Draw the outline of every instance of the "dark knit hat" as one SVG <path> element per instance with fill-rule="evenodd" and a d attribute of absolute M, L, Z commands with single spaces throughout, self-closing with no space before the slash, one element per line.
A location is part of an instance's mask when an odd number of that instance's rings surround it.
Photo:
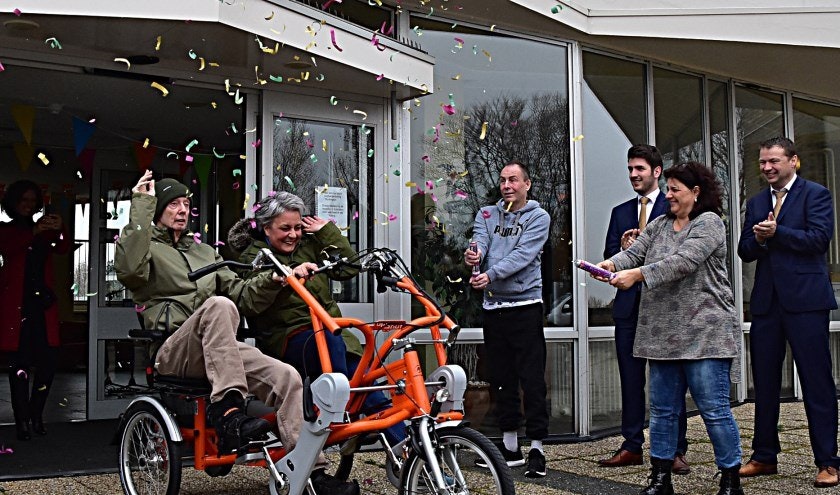
<path fill-rule="evenodd" d="M 157 223 L 164 209 L 174 200 L 181 197 L 190 197 L 191 194 L 187 186 L 174 179 L 166 178 L 155 182 L 155 194 L 157 201 L 153 220 Z"/>

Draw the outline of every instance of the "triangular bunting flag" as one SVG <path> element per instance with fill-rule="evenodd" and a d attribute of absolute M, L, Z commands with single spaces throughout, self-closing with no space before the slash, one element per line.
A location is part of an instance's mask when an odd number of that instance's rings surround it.
<path fill-rule="evenodd" d="M 75 154 L 77 157 L 81 154 L 92 135 L 95 129 L 94 125 L 77 117 L 73 117 L 74 144 L 75 148 Z"/>
<path fill-rule="evenodd" d="M 16 105 L 11 105 L 10 110 L 14 120 L 21 131 L 26 142 L 26 144 L 31 145 L 33 128 L 35 115 L 35 107 L 28 105 L 24 105 L 14 104 Z"/>

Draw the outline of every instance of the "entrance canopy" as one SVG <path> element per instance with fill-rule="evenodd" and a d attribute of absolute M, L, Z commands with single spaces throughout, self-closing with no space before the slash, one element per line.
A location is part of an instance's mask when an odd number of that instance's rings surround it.
<path fill-rule="evenodd" d="M 388 97 L 394 89 L 397 98 L 402 100 L 432 92 L 433 58 L 418 49 L 308 5 L 286 0 L 215 1 L 197 0 L 153 0 L 142 2 L 120 2 L 44 0 L 20 5 L 21 15 L 4 14 L 0 34 L 0 61 L 4 62 L 25 52 L 38 52 L 38 59 L 59 62 L 77 58 L 90 68 L 131 72 L 181 74 L 189 80 L 215 82 L 228 78 L 246 88 L 264 88 L 268 85 L 286 84 Z M 114 62 L 114 58 L 154 65 L 128 67 L 126 62 Z"/>

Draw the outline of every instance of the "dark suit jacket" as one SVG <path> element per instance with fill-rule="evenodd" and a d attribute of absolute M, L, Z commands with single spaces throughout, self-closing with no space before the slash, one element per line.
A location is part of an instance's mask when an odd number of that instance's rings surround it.
<path fill-rule="evenodd" d="M 603 258 L 607 259 L 621 251 L 621 236 L 629 229 L 638 228 L 638 196 L 613 208 L 607 233 Z M 618 290 L 615 299 L 613 307 L 613 318 L 628 318 L 633 312 L 637 293 L 641 288 L 641 282 L 627 290 Z M 652 208 L 648 223 L 668 210 L 668 203 L 665 198 L 665 194 L 660 192 Z"/>
<path fill-rule="evenodd" d="M 777 294 L 779 302 L 787 312 L 800 312 L 837 309 L 837 305 L 828 273 L 826 254 L 834 232 L 834 220 L 833 203 L 830 192 L 823 186 L 798 177 L 785 198 L 777 220 L 777 228 L 774 237 L 768 239 L 765 246 L 759 246 L 752 231 L 754 225 L 766 219 L 773 209 L 770 189 L 766 188 L 747 202 L 744 226 L 739 240 L 738 255 L 745 262 L 757 261 L 754 283 L 750 303 L 750 312 L 755 315 L 767 314 L 771 308 L 773 292 Z"/>

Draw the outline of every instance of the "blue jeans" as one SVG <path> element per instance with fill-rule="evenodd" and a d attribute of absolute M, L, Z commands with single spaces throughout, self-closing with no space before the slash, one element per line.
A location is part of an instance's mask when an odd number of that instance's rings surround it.
<path fill-rule="evenodd" d="M 730 408 L 730 386 L 729 373 L 731 365 L 731 359 L 701 359 L 699 360 L 649 360 L 650 372 L 650 429 L 651 457 L 666 460 L 674 459 L 677 448 L 679 425 L 679 413 L 683 406 L 686 390 L 689 389 L 703 419 L 714 450 L 716 463 L 719 468 L 730 468 L 740 464 L 742 455 L 738 428 Z"/>
<path fill-rule="evenodd" d="M 322 374 L 321 366 L 314 337 L 314 331 L 310 329 L 296 334 L 288 339 L 283 360 L 297 369 L 303 377 L 309 376 L 312 381 Z M 332 366 L 334 372 L 341 373 L 351 379 L 357 368 L 360 360 L 358 356 L 346 353 L 346 346 L 342 337 L 335 335 L 328 331 L 324 331 L 326 338 Z M 380 391 L 368 392 L 363 404 L 362 413 L 371 414 L 390 407 L 391 401 Z M 399 423 L 383 431 L 388 441 L 392 446 L 401 441 L 406 437 L 405 425 Z"/>

